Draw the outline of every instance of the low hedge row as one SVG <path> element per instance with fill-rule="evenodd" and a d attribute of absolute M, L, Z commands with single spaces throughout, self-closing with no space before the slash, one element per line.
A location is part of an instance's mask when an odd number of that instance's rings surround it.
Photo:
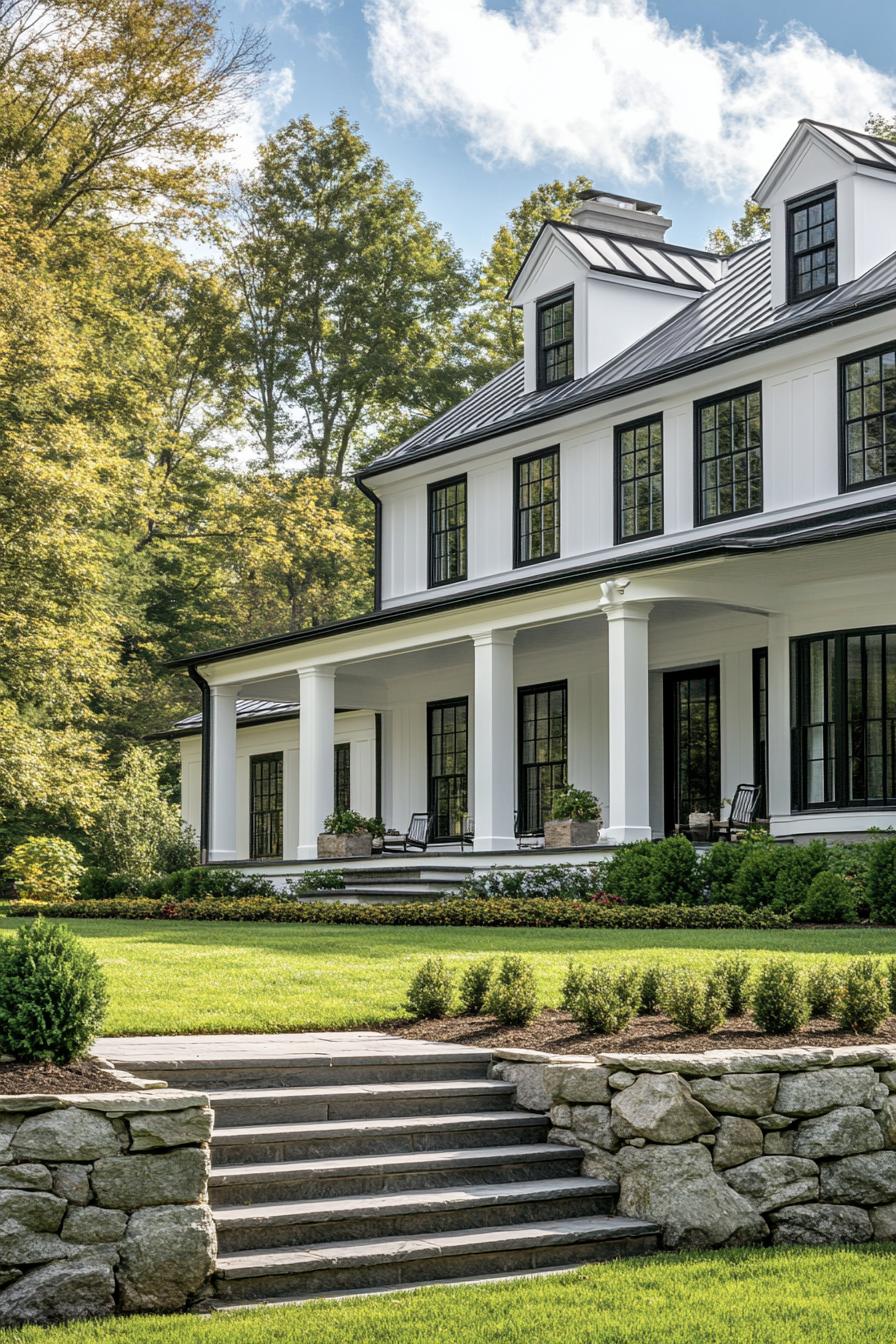
<path fill-rule="evenodd" d="M 255 898 L 165 901 L 137 898 L 47 903 L 20 901 L 6 908 L 10 915 L 33 917 L 119 919 L 167 919 L 329 924 L 609 928 L 613 929 L 704 928 L 782 929 L 791 927 L 790 915 L 760 909 L 748 912 L 730 903 L 698 907 L 669 904 L 657 907 L 607 905 L 563 899 L 461 899 L 388 905 L 309 902 Z"/>

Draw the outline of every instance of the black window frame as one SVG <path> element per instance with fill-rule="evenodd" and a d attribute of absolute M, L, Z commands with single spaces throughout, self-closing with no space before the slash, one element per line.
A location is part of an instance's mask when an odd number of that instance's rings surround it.
<path fill-rule="evenodd" d="M 334 811 L 349 810 L 351 806 L 351 742 L 336 742 L 334 746 Z"/>
<path fill-rule="evenodd" d="M 427 702 L 426 711 L 427 755 L 427 809 L 433 818 L 431 840 L 435 842 L 461 839 L 464 831 L 464 818 L 468 815 L 469 801 L 470 732 L 469 697 L 459 696 Z M 463 751 L 464 769 L 433 775 L 434 754 L 433 750 L 434 730 L 434 716 L 447 710 L 463 708 L 464 715 L 463 736 L 464 740 Z M 457 811 L 455 819 L 457 829 L 453 831 L 439 832 L 439 811 L 436 800 L 436 786 L 440 780 L 462 781 L 463 807 Z M 444 720 L 439 735 L 445 736 Z M 452 735 L 457 738 L 456 720 Z"/>
<path fill-rule="evenodd" d="M 560 445 L 556 444 L 515 458 L 513 464 L 513 562 L 515 569 L 560 558 L 561 552 Z M 524 515 L 528 518 L 537 510 L 542 510 L 546 507 L 543 499 L 537 504 L 521 505 L 521 472 L 523 467 L 550 457 L 556 459 L 555 483 L 555 494 L 552 502 L 554 510 L 554 529 L 556 536 L 556 549 L 550 553 L 522 558 L 522 522 Z M 543 537 L 546 530 L 542 525 L 539 529 Z M 530 529 L 527 534 L 530 542 L 532 534 Z"/>
<path fill-rule="evenodd" d="M 428 559 L 427 574 L 428 586 L 432 588 L 465 581 L 467 577 L 468 517 L 467 476 L 464 472 L 429 484 L 427 498 L 427 549 Z M 438 576 L 437 569 L 436 542 L 437 538 L 447 537 L 450 533 L 462 533 L 462 546 L 459 551 L 462 556 L 461 570 L 455 575 Z M 463 522 L 438 529 L 434 526 L 437 509 L 444 507 L 437 503 L 437 497 L 440 491 L 463 486 Z"/>
<path fill-rule="evenodd" d="M 787 281 L 787 304 L 802 303 L 827 293 L 839 286 L 839 250 L 838 246 L 839 224 L 839 215 L 836 183 L 832 183 L 785 202 L 786 216 Z M 834 201 L 834 221 L 833 260 L 835 279 L 806 293 L 798 293 L 796 263 L 797 256 L 820 251 L 827 248 L 826 243 L 817 248 L 807 249 L 797 254 L 795 250 L 795 239 L 794 218 L 797 212 L 817 204 L 821 204 L 830 199 Z M 830 263 L 826 262 L 825 270 L 829 269 Z"/>
<path fill-rule="evenodd" d="M 693 428 L 694 438 L 693 457 L 694 527 L 707 526 L 761 513 L 764 508 L 764 415 L 762 385 L 761 380 L 753 383 L 724 391 L 694 402 Z M 703 499 L 704 493 L 702 468 L 704 464 L 702 457 L 702 413 L 708 407 L 746 397 L 756 393 L 759 398 L 759 416 L 760 428 L 759 449 L 760 471 L 760 499 L 758 504 L 712 516 L 703 516 Z M 715 461 L 721 461 L 721 455 L 717 455 Z"/>
<path fill-rule="evenodd" d="M 661 412 L 614 426 L 614 540 L 617 545 L 645 539 L 664 534 L 664 415 Z M 622 499 L 623 487 L 630 481 L 650 480 L 658 475 L 660 484 L 660 496 L 659 509 L 661 518 L 660 525 L 649 530 L 635 531 L 627 535 L 623 535 L 623 512 Z M 660 466 L 658 472 L 651 469 L 644 473 L 636 473 L 630 478 L 624 478 L 622 472 L 623 445 L 622 440 L 627 433 L 634 433 L 643 428 L 651 429 L 657 423 L 660 428 Z M 632 455 L 636 458 L 638 449 L 633 446 Z M 648 444 L 648 454 L 653 445 Z M 638 512 L 635 504 L 635 517 Z"/>
<path fill-rule="evenodd" d="M 280 751 L 254 754 L 249 757 L 250 796 L 249 804 L 250 859 L 255 860 L 283 859 L 283 824 L 284 816 L 283 797 L 284 775 L 284 753 Z M 269 852 L 261 853 L 258 844 L 258 829 L 256 823 L 256 818 L 277 816 L 278 809 L 267 809 L 256 813 L 256 793 L 258 785 L 256 779 L 256 767 L 267 763 L 276 763 L 279 768 L 279 821 L 277 829 L 279 830 L 279 850 L 273 847 Z"/>
<path fill-rule="evenodd" d="M 517 748 L 518 826 L 521 833 L 535 835 L 543 833 L 543 826 L 540 818 L 535 825 L 528 809 L 527 770 L 534 768 L 540 772 L 544 769 L 559 767 L 561 778 L 551 785 L 552 790 L 568 782 L 569 756 L 569 692 L 567 678 L 519 687 L 517 693 Z M 550 694 L 559 691 L 563 694 L 563 734 L 564 756 L 542 761 L 527 762 L 525 758 L 524 741 L 524 705 L 527 696 L 537 696 L 543 693 Z M 539 796 L 541 796 L 541 786 L 539 782 Z"/>
<path fill-rule="evenodd" d="M 896 702 L 888 706 L 887 665 L 887 638 L 896 645 L 896 624 L 843 630 L 821 631 L 793 637 L 790 642 L 791 764 L 791 809 L 797 813 L 868 810 L 896 811 Z M 880 755 L 882 762 L 883 794 L 879 797 L 867 795 L 850 801 L 850 768 L 856 745 L 849 740 L 853 727 L 860 725 L 863 733 L 867 734 L 869 719 L 867 715 L 868 666 L 865 655 L 866 640 L 881 639 L 881 714 L 872 718 L 871 723 L 880 723 L 881 749 L 879 753 L 867 752 L 867 735 L 862 746 L 861 757 Z M 813 726 L 824 731 L 823 769 L 829 771 L 831 796 L 817 802 L 808 802 L 808 771 L 802 743 L 805 731 Z M 809 720 L 809 645 L 824 641 L 825 717 L 816 721 Z M 849 640 L 862 640 L 861 686 L 864 704 L 861 716 L 849 719 Z"/>
<path fill-rule="evenodd" d="M 768 804 L 768 729 L 769 653 L 767 645 L 752 649 L 753 757 L 753 783 L 761 788 L 756 816 L 765 818 L 769 817 Z"/>
<path fill-rule="evenodd" d="M 890 341 L 842 356 L 838 360 L 838 419 L 839 441 L 839 493 L 849 493 L 896 482 L 896 471 L 876 477 L 850 483 L 848 477 L 849 445 L 849 425 L 857 422 L 863 425 L 875 415 L 880 415 L 882 422 L 887 413 L 883 409 L 879 412 L 873 412 L 849 419 L 848 414 L 848 392 L 858 390 L 846 388 L 847 366 L 892 353 L 896 356 L 896 341 Z M 864 445 L 862 451 L 864 465 L 868 450 Z M 864 374 L 861 389 L 865 393 Z"/>
<path fill-rule="evenodd" d="M 574 379 L 575 345 L 575 303 L 574 288 L 571 287 L 540 298 L 536 304 L 536 386 L 538 391 L 548 390 L 561 386 Z M 570 322 L 571 333 L 568 339 L 545 343 L 543 329 L 545 313 L 568 302 L 571 306 Z M 562 346 L 568 347 L 568 361 L 569 372 L 562 377 L 548 380 L 547 373 L 547 351 L 558 349 Z"/>

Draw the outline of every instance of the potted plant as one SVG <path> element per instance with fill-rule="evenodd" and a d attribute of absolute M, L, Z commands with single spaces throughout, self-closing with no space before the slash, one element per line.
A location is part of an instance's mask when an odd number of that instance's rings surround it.
<path fill-rule="evenodd" d="M 357 812 L 349 809 L 338 809 L 325 819 L 324 831 L 318 835 L 317 847 L 319 859 L 331 859 L 362 858 L 371 856 L 373 836 L 383 834 L 383 825 L 379 819 L 366 818 Z"/>
<path fill-rule="evenodd" d="M 601 805 L 595 795 L 587 790 L 579 789 L 571 785 L 565 785 L 554 792 L 552 803 L 552 817 L 544 824 L 544 843 L 546 848 L 572 848 L 598 844 L 602 817 Z"/>

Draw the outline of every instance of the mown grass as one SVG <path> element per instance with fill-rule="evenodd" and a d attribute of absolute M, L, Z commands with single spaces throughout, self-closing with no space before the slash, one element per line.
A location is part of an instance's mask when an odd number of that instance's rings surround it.
<path fill-rule="evenodd" d="M 409 979 L 422 958 L 438 954 L 458 968 L 474 957 L 519 952 L 533 959 L 542 1003 L 556 1007 L 567 959 L 639 963 L 658 960 L 666 964 L 705 967 L 726 950 L 743 949 L 761 958 L 776 954 L 791 954 L 808 964 L 821 954 L 842 958 L 864 952 L 896 956 L 896 929 L 849 928 L 775 931 L 709 930 L 623 931 L 619 930 L 375 927 L 71 920 L 69 926 L 97 952 L 109 980 L 110 1004 L 105 1030 L 110 1034 L 349 1029 L 404 1016 L 403 1002 Z M 0 930 L 10 931 L 18 921 L 6 919 Z"/>
<path fill-rule="evenodd" d="M 316 1344 L 570 1344 L 809 1344 L 876 1344 L 893 1339 L 892 1281 L 896 1265 L 896 1246 L 874 1245 L 846 1249 L 769 1249 L 665 1255 L 585 1267 L 569 1274 L 494 1284 L 424 1289 L 411 1293 L 314 1302 L 299 1306 L 212 1315 L 131 1318 L 45 1329 L 36 1327 L 0 1332 L 4 1344 L 272 1344 L 312 1341 Z"/>

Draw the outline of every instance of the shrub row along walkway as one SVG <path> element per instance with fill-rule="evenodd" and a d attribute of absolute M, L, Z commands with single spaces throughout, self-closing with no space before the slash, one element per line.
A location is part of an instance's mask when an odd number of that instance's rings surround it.
<path fill-rule="evenodd" d="M 297 1299 L 321 1293 L 538 1270 L 654 1250 L 659 1230 L 652 1222 L 614 1216 L 615 1183 L 581 1177 L 579 1149 L 545 1142 L 548 1118 L 514 1108 L 515 1086 L 487 1078 L 491 1051 L 400 1039 L 373 1032 L 257 1036 L 105 1039 L 97 1043 L 96 1052 L 136 1074 L 164 1079 L 176 1087 L 207 1090 L 215 1113 L 210 1194 L 220 1244 L 214 1287 L 220 1303 Z"/>

